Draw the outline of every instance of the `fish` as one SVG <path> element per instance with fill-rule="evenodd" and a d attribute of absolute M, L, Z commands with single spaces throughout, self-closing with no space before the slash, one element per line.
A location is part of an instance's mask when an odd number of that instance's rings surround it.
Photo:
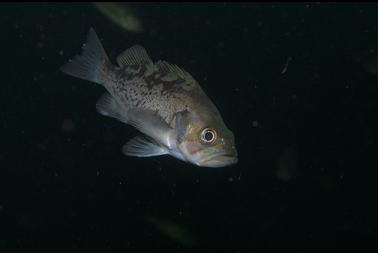
<path fill-rule="evenodd" d="M 140 19 L 137 17 L 135 9 L 129 6 L 124 3 L 108 2 L 94 2 L 93 4 L 96 8 L 98 10 L 113 22 L 121 27 L 127 31 L 132 32 L 140 33 L 144 31 L 143 25 Z"/>
<path fill-rule="evenodd" d="M 153 62 L 143 47 L 137 44 L 127 49 L 116 58 L 117 65 L 113 64 L 109 59 L 94 29 L 91 27 L 87 36 L 87 41 L 82 47 L 81 53 L 63 65 L 60 69 L 65 74 L 102 85 L 108 91 L 96 102 L 96 109 L 102 115 L 114 118 L 137 129 L 142 133 L 123 144 L 122 151 L 126 156 L 147 157 L 169 155 L 188 163 L 202 167 L 224 167 L 238 163 L 238 155 L 235 145 L 234 133 L 226 126 L 217 108 L 204 92 L 197 81 L 186 70 L 162 60 Z"/>

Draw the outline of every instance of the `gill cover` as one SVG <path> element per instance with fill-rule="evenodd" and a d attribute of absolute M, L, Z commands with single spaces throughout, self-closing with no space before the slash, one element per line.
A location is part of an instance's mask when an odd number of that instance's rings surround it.
<path fill-rule="evenodd" d="M 175 126 L 177 133 L 177 142 L 179 146 L 192 129 L 191 121 L 192 115 L 188 110 L 184 110 L 184 111 L 177 113 L 176 117 Z"/>

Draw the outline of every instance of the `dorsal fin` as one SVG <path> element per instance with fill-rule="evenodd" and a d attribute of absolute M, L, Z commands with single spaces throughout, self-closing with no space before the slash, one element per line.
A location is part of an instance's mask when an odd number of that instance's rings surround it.
<path fill-rule="evenodd" d="M 189 79 L 187 78 L 193 79 L 193 78 L 189 73 L 184 70 L 180 68 L 176 65 L 169 64 L 168 62 L 159 60 L 155 65 L 159 68 L 160 71 L 167 73 L 171 73 L 175 74 L 179 77 L 185 79 Z"/>
<path fill-rule="evenodd" d="M 131 65 L 143 65 L 152 63 L 152 61 L 143 47 L 139 45 L 135 45 L 130 48 L 127 49 L 117 57 L 116 61 L 120 67 Z"/>

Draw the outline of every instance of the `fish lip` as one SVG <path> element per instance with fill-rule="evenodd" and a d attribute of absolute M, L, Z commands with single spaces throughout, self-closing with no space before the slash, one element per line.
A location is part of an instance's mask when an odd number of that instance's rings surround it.
<path fill-rule="evenodd" d="M 222 167 L 232 165 L 237 163 L 238 161 L 238 159 L 237 154 L 233 153 L 222 152 L 218 152 L 216 153 L 196 164 L 200 166 L 211 167 Z M 208 166 L 206 163 L 212 160 L 217 157 L 221 157 L 220 156 L 229 158 L 231 159 L 227 159 L 227 162 L 222 165 L 218 166 Z"/>

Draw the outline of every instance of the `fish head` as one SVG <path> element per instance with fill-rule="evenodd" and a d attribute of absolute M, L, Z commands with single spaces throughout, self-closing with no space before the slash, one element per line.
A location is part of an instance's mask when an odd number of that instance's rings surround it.
<path fill-rule="evenodd" d="M 185 111 L 184 113 L 180 113 L 176 118 L 177 144 L 179 151 L 186 161 L 201 167 L 225 167 L 237 163 L 238 159 L 238 155 L 235 146 L 234 134 L 226 126 L 220 117 L 202 117 L 191 112 Z"/>

